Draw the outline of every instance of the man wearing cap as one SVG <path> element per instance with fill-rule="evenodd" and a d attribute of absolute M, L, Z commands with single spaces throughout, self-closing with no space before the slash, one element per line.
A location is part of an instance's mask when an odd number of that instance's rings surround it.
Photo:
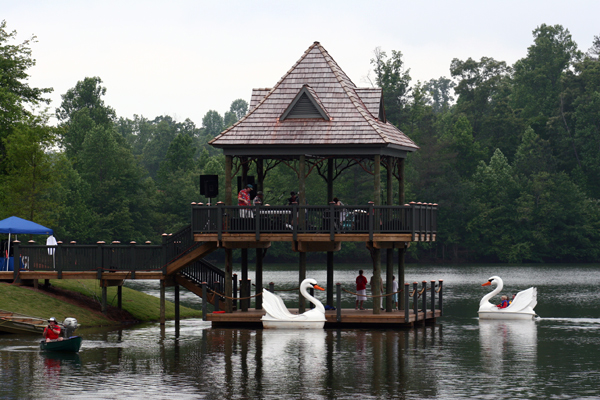
<path fill-rule="evenodd" d="M 255 197 L 252 202 L 252 204 L 255 206 L 264 204 L 263 203 L 263 193 L 262 191 L 258 191 Z"/>
<path fill-rule="evenodd" d="M 48 326 L 44 329 L 43 335 L 46 340 L 46 342 L 49 342 L 58 340 L 58 341 L 62 340 L 62 337 L 60 337 L 61 329 L 56 320 L 53 316 L 47 321 L 49 322 Z"/>
<path fill-rule="evenodd" d="M 238 206 L 247 206 L 251 205 L 250 196 L 250 192 L 253 188 L 252 184 L 248 184 L 247 186 L 238 193 Z M 253 216 L 252 210 L 248 209 L 240 209 L 240 218 L 252 218 Z"/>

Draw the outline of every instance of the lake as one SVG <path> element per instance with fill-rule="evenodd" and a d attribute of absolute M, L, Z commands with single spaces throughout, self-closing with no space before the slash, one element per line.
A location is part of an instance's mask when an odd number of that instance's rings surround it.
<path fill-rule="evenodd" d="M 444 279 L 444 315 L 436 325 L 407 330 L 369 330 L 269 331 L 242 329 L 211 329 L 210 324 L 199 320 L 183 320 L 178 333 L 171 321 L 163 329 L 156 323 L 143 324 L 125 329 L 81 329 L 76 332 L 85 339 L 78 355 L 43 354 L 38 351 L 37 336 L 0 335 L 0 399 L 76 398 L 229 399 L 423 399 L 535 399 L 600 398 L 600 305 L 597 292 L 600 285 L 599 265 L 508 265 L 407 266 L 406 282 Z M 477 314 L 479 300 L 492 289 L 480 286 L 493 274 L 504 278 L 505 295 L 534 286 L 538 287 L 538 304 L 535 309 L 540 318 L 534 321 L 478 321 Z M 294 266 L 265 266 L 264 282 L 274 281 L 278 288 L 298 287 L 298 276 Z M 359 266 L 337 266 L 335 280 L 351 290 Z M 324 265 L 312 265 L 306 273 L 324 285 L 327 279 Z M 130 282 L 130 286 L 158 296 L 158 285 L 151 282 Z M 200 300 L 182 289 L 182 303 L 199 308 Z M 297 295 L 283 291 L 287 306 L 294 306 Z M 353 306 L 354 298 L 343 293 L 343 307 Z M 315 296 L 324 301 L 325 294 Z M 369 278 L 368 268 L 362 267 Z"/>

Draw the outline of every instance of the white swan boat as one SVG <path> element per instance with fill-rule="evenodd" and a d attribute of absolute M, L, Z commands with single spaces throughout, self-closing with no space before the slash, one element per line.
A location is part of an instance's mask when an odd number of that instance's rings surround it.
<path fill-rule="evenodd" d="M 261 319 L 264 328 L 269 329 L 322 329 L 326 320 L 324 307 L 321 302 L 316 299 L 307 292 L 308 286 L 320 290 L 325 290 L 317 285 L 317 281 L 313 279 L 304 279 L 300 286 L 300 293 L 316 307 L 302 314 L 294 314 L 290 313 L 280 296 L 274 294 L 265 289 L 263 292 L 263 307 L 267 313 Z"/>
<path fill-rule="evenodd" d="M 480 319 L 500 319 L 523 320 L 532 320 L 536 315 L 535 311 L 533 310 L 537 303 L 537 290 L 534 286 L 518 293 L 507 308 L 499 308 L 495 305 L 489 302 L 491 298 L 502 291 L 503 287 L 503 280 L 497 276 L 493 276 L 485 283 L 481 286 L 488 286 L 496 283 L 496 288 L 481 299 L 478 313 Z"/>

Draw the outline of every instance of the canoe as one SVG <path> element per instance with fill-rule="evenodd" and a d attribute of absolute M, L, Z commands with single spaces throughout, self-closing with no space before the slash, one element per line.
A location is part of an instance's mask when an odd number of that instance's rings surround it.
<path fill-rule="evenodd" d="M 82 342 L 82 338 L 78 336 L 72 336 L 72 337 L 58 341 L 47 342 L 44 340 L 40 341 L 40 349 L 43 351 L 71 352 L 79 352 Z"/>
<path fill-rule="evenodd" d="M 7 333 L 28 333 L 41 334 L 47 324 L 47 320 L 45 319 L 19 314 L 8 311 L 0 310 L 0 332 Z"/>

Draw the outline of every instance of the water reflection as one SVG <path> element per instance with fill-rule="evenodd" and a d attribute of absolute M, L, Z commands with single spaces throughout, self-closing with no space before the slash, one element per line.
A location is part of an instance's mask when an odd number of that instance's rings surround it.
<path fill-rule="evenodd" d="M 535 321 L 531 320 L 516 321 L 502 320 L 479 320 L 479 333 L 481 352 L 482 366 L 486 372 L 498 376 L 503 372 L 512 370 L 520 365 L 531 366 L 535 365 L 537 354 L 537 325 Z"/>

